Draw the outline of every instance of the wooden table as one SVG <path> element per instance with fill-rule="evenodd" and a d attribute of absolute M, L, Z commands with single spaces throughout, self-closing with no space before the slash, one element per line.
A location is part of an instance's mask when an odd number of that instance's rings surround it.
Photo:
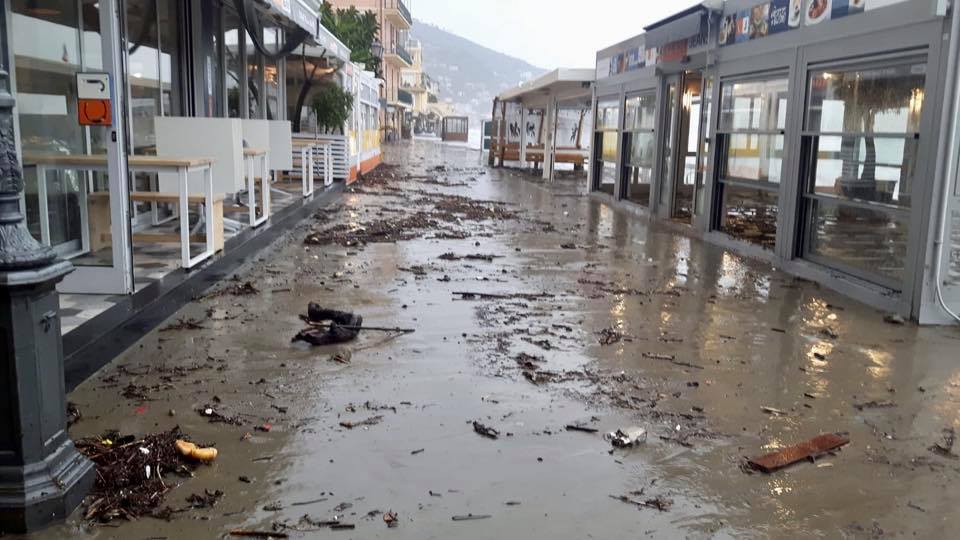
<path fill-rule="evenodd" d="M 161 173 L 174 173 L 179 177 L 177 198 L 180 222 L 181 265 L 188 270 L 215 254 L 213 176 L 212 171 L 214 160 L 207 158 L 169 158 L 157 156 L 128 156 L 127 165 L 130 172 Z M 34 166 L 37 171 L 41 234 L 41 242 L 50 246 L 49 220 L 46 179 L 48 170 L 70 170 L 108 172 L 107 158 L 106 154 L 82 155 L 40 155 L 24 154 L 23 161 L 25 167 Z M 202 172 L 204 176 L 204 187 L 203 200 L 206 238 L 203 252 L 194 257 L 190 257 L 190 247 L 188 175 L 194 172 Z M 82 244 L 84 254 L 90 251 L 90 225 L 87 188 L 84 182 L 80 196 Z"/>
<path fill-rule="evenodd" d="M 270 215 L 270 192 L 271 188 L 269 179 L 268 158 L 268 149 L 243 148 L 244 174 L 246 179 L 248 196 L 249 221 L 250 227 L 256 227 L 267 221 Z M 258 169 L 260 174 L 261 184 L 261 198 L 260 205 L 262 209 L 262 215 L 258 218 L 256 214 L 257 207 L 256 192 L 256 182 Z"/>

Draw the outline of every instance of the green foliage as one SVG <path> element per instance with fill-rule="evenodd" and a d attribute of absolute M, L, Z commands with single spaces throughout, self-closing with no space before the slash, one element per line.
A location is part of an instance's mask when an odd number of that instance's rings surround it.
<path fill-rule="evenodd" d="M 351 50 L 351 60 L 364 66 L 366 70 L 378 72 L 381 59 L 373 55 L 371 51 L 372 45 L 380 30 L 376 15 L 371 11 L 360 12 L 354 7 L 343 9 L 333 9 L 329 3 L 323 3 L 321 10 L 321 23 Z"/>
<path fill-rule="evenodd" d="M 330 132 L 342 131 L 351 113 L 354 100 L 353 94 L 332 82 L 326 82 L 321 84 L 314 95 L 313 106 L 319 126 Z"/>

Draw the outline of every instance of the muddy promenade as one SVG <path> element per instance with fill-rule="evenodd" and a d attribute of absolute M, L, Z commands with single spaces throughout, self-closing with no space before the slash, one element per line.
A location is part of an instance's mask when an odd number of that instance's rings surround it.
<path fill-rule="evenodd" d="M 952 445 L 960 419 L 960 331 L 899 324 L 852 300 L 755 262 L 621 213 L 585 196 L 586 180 L 566 178 L 549 185 L 517 172 L 485 169 L 473 151 L 420 141 L 388 148 L 386 164 L 182 310 L 67 396 L 75 408 L 71 433 L 94 457 L 126 444 L 130 456 L 101 476 L 98 489 L 67 523 L 30 538 L 148 539 L 259 538 L 447 539 L 788 538 L 948 538 L 960 528 L 960 445 Z M 362 317 L 362 329 L 354 340 L 321 347 L 298 340 L 310 302 Z M 846 444 L 767 474 L 748 462 L 826 433 Z M 218 451 L 214 462 L 186 464 L 162 451 L 164 437 L 186 439 Z M 620 430 L 641 440 L 616 448 L 606 435 Z M 310 336 L 325 336 L 326 327 L 312 325 Z"/>

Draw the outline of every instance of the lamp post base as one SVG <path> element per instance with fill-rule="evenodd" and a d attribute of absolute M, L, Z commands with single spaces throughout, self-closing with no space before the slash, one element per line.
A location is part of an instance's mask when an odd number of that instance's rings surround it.
<path fill-rule="evenodd" d="M 63 521 L 82 501 L 94 484 L 95 474 L 94 465 L 77 451 L 69 438 L 64 437 L 60 448 L 44 460 L 21 467 L 16 466 L 0 467 L 0 533 L 26 533 L 33 532 Z"/>
<path fill-rule="evenodd" d="M 0 534 L 31 532 L 62 521 L 76 508 L 93 485 L 95 472 L 93 464 L 79 453 L 70 439 L 66 427 L 66 399 L 58 296 L 54 286 L 73 268 L 68 262 L 56 261 L 50 264 L 24 270 L 0 271 L 0 387 L 3 393 L 0 399 Z"/>

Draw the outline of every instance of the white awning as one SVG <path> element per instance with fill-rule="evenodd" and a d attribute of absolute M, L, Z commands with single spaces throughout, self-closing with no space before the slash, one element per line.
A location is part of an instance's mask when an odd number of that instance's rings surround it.
<path fill-rule="evenodd" d="M 560 68 L 510 90 L 505 91 L 498 96 L 499 101 L 522 101 L 552 95 L 561 99 L 565 99 L 591 93 L 590 86 L 595 81 L 595 69 L 572 69 Z"/>

